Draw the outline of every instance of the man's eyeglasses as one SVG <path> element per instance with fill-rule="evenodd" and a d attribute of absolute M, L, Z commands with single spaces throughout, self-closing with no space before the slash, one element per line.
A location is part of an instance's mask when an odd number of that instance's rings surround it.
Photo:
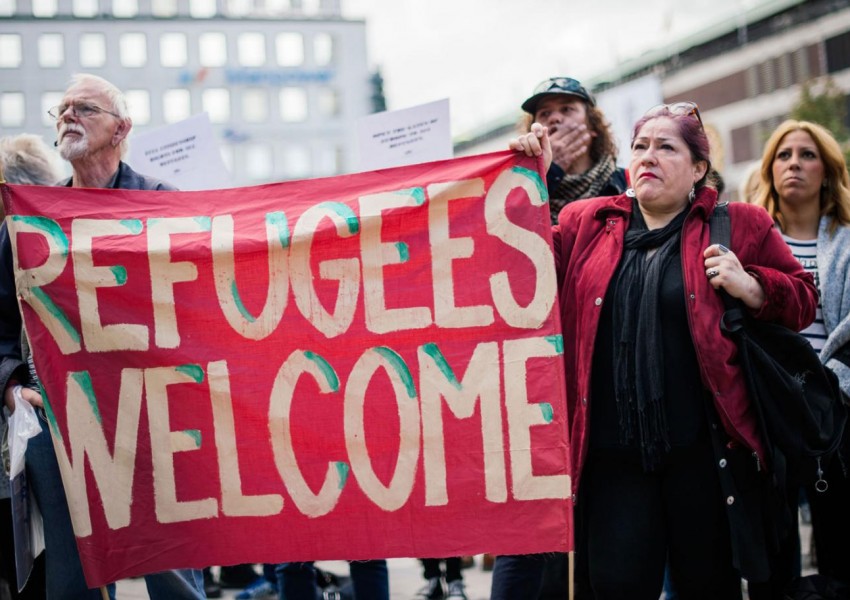
<path fill-rule="evenodd" d="M 694 102 L 687 101 L 683 102 L 678 102 L 670 104 L 660 104 L 649 109 L 644 116 L 661 116 L 665 115 L 684 116 L 695 116 L 699 123 L 703 125 L 698 105 Z"/>
<path fill-rule="evenodd" d="M 66 112 L 71 108 L 75 115 L 80 118 L 87 118 L 92 116 L 97 113 L 105 113 L 113 116 L 117 118 L 121 118 L 118 114 L 89 103 L 83 102 L 76 102 L 68 104 L 61 104 L 48 110 L 48 115 L 56 121 Z"/>

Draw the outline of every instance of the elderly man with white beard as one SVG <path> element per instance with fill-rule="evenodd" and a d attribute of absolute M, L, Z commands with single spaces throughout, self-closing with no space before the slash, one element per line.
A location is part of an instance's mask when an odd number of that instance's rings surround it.
<path fill-rule="evenodd" d="M 129 134 L 132 126 L 123 94 L 111 82 L 93 75 L 82 74 L 74 76 L 59 105 L 48 112 L 56 120 L 58 136 L 57 143 L 60 155 L 72 165 L 73 175 L 63 184 L 76 187 L 153 190 L 172 190 L 177 189 L 162 181 L 137 173 L 121 160 L 127 151 Z"/>
<path fill-rule="evenodd" d="M 22 350 L 22 325 L 17 305 L 9 235 L 4 222 L 0 228 L 0 360 L 0 385 L 7 409 L 14 412 L 16 402 L 29 402 L 36 409 L 42 424 L 42 432 L 29 441 L 26 456 L 27 480 L 44 517 L 47 600 L 102 600 L 101 590 L 88 588 L 85 581 L 55 452 L 51 440 L 43 401 L 38 386 L 39 378 L 51 377 L 50 373 L 36 373 L 29 352 Z M 74 175 L 62 184 L 75 187 L 151 190 L 175 190 L 173 186 L 135 172 L 121 160 L 127 148 L 127 138 L 132 126 L 123 94 L 110 82 L 94 75 L 77 75 L 72 80 L 59 105 L 48 112 L 56 119 L 59 154 L 72 165 Z M 150 599 L 200 600 L 205 598 L 202 574 L 199 570 L 183 569 L 152 574 L 145 577 Z M 108 586 L 109 598 L 114 598 L 115 586 Z"/>

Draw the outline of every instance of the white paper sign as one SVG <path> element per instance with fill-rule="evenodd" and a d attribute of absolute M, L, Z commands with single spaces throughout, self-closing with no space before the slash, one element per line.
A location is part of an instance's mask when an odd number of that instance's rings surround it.
<path fill-rule="evenodd" d="M 171 184 L 184 191 L 227 188 L 232 185 L 229 173 L 225 166 L 207 114 L 201 113 L 183 121 L 133 136 L 130 141 L 130 151 L 127 161 L 133 169 L 143 174 L 155 177 Z"/>
<path fill-rule="evenodd" d="M 618 157 L 618 165 L 628 165 L 631 157 L 630 145 L 633 126 L 643 115 L 647 110 L 664 101 L 660 78 L 656 75 L 650 75 L 604 91 L 596 96 L 597 104 L 610 122 L 612 131 L 616 139 L 619 152 Z"/>
<path fill-rule="evenodd" d="M 449 108 L 449 99 L 437 101 L 401 110 L 382 112 L 358 119 L 358 140 L 360 164 L 360 170 L 367 171 L 453 158 L 453 150 L 450 129 Z"/>

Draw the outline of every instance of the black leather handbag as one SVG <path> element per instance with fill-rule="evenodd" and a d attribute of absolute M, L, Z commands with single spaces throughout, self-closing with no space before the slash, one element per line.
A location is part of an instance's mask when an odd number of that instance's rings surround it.
<path fill-rule="evenodd" d="M 740 301 L 721 290 L 726 309 L 721 320 L 720 327 L 724 334 L 735 342 L 738 348 L 738 359 L 747 383 L 749 395 L 757 414 L 771 469 L 780 484 L 814 484 L 819 491 L 825 491 L 828 485 L 823 476 L 827 464 L 839 447 L 847 419 L 847 411 L 836 375 L 821 363 L 815 350 L 804 336 L 779 324 L 754 319 Z M 724 204 L 716 207 L 710 221 L 711 242 L 730 247 L 731 229 L 728 206 Z"/>

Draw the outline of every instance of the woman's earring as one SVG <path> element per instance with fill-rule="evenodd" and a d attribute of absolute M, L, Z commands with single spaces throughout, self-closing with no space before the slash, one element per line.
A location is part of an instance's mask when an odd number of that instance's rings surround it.
<path fill-rule="evenodd" d="M 635 198 L 636 196 L 635 192 L 633 188 L 629 188 L 625 190 L 625 195 L 631 198 Z"/>
<path fill-rule="evenodd" d="M 694 201 L 695 197 L 695 187 L 692 187 L 691 191 L 689 192 L 688 197 L 689 203 L 691 203 Z"/>

